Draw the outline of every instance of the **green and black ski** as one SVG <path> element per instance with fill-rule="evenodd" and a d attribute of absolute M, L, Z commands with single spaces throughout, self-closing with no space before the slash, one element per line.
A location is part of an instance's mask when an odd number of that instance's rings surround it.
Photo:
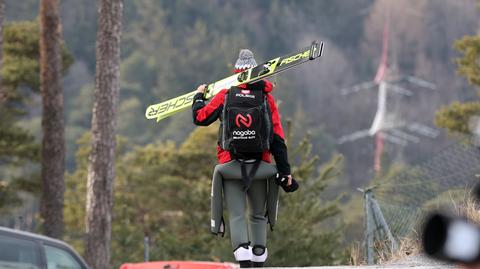
<path fill-rule="evenodd" d="M 323 51 L 323 42 L 319 42 L 313 41 L 311 45 L 297 52 L 289 54 L 285 56 L 276 58 L 259 65 L 210 84 L 208 84 L 205 94 L 205 99 L 210 99 L 223 89 L 227 89 L 231 87 L 246 83 L 252 83 L 291 68 L 295 66 L 317 58 L 321 56 Z M 176 113 L 191 107 L 196 90 L 180 96 L 148 107 L 145 113 L 146 119 L 156 119 L 157 122 Z"/>

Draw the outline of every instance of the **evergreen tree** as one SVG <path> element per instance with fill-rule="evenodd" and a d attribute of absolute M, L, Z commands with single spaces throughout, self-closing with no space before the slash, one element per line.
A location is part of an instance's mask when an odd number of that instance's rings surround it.
<path fill-rule="evenodd" d="M 4 36 L 2 44 L 2 63 L 1 72 L 2 82 L 0 90 L 0 164 L 3 169 L 0 175 L 0 198 L 0 209 L 4 214 L 9 212 L 16 205 L 21 204 L 21 200 L 18 195 L 18 188 L 20 180 L 17 174 L 8 173 L 7 171 L 11 171 L 23 166 L 30 162 L 34 162 L 38 161 L 39 147 L 34 138 L 27 130 L 18 126 L 16 122 L 24 113 L 20 106 L 27 98 L 14 85 L 26 82 L 16 77 L 12 77 L 10 73 L 6 71 L 12 68 L 12 65 L 19 64 L 11 60 L 17 52 L 11 47 L 18 47 L 22 45 L 16 43 L 16 38 L 20 32 L 15 27 L 20 25 L 7 25 L 4 30 L 2 21 L 2 36 Z"/>
<path fill-rule="evenodd" d="M 448 106 L 442 108 L 437 112 L 435 122 L 437 126 L 445 128 L 452 133 L 472 134 L 472 129 L 476 127 L 471 124 L 480 125 L 480 101 L 473 101 L 464 103 L 455 102 Z M 478 64 L 478 60 L 480 56 L 480 36 L 467 36 L 455 42 L 455 47 L 459 52 L 463 54 L 463 57 L 457 59 L 458 73 L 466 78 L 470 84 L 476 87 L 480 87 L 480 68 Z M 476 122 L 472 122 L 475 118 L 476 115 Z"/>
<path fill-rule="evenodd" d="M 290 194 L 282 193 L 279 205 L 278 222 L 268 243 L 269 247 L 269 254 L 272 258 L 267 261 L 267 266 L 275 267 L 298 266 L 314 266 L 339 264 L 345 261 L 345 252 L 341 249 L 342 235 L 341 231 L 344 224 L 334 217 L 340 213 L 339 207 L 339 197 L 330 201 L 324 196 L 329 182 L 338 178 L 341 172 L 342 157 L 339 155 L 335 156 L 318 170 L 318 156 L 312 155 L 312 144 L 308 135 L 291 151 L 291 157 L 299 161 L 293 167 L 293 174 L 299 181 L 300 187 L 298 191 Z"/>
<path fill-rule="evenodd" d="M 18 121 L 26 115 L 33 116 L 40 111 L 30 105 L 33 96 L 39 93 L 40 84 L 39 73 L 39 26 L 37 21 L 25 21 L 6 24 L 3 33 L 3 63 L 1 69 L 2 84 L 0 90 L 0 164 L 3 169 L 0 173 L 0 183 L 2 190 L 5 194 L 0 201 L 0 209 L 7 211 L 14 209 L 13 205 L 20 204 L 21 200 L 17 197 L 19 190 L 39 194 L 41 186 L 39 176 L 31 173 L 35 173 L 29 164 L 37 163 L 39 159 L 40 147 L 34 136 L 26 129 L 19 126 Z M 62 45 L 63 73 L 71 65 L 73 61 L 66 48 Z"/>

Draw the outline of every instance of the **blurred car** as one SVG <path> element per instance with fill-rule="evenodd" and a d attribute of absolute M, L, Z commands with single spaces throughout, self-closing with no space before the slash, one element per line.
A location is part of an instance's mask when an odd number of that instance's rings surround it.
<path fill-rule="evenodd" d="M 231 263 L 213 262 L 191 261 L 158 261 L 156 262 L 134 263 L 128 263 L 121 265 L 120 269 L 235 269 L 240 268 L 238 264 Z"/>
<path fill-rule="evenodd" d="M 85 262 L 77 252 L 65 242 L 41 235 L 12 229 L 4 227 L 0 227 L 0 268 L 5 269 L 90 269 Z"/>

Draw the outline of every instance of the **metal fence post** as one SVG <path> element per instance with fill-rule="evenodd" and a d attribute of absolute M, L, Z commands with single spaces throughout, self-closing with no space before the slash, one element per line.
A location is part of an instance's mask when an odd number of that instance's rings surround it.
<path fill-rule="evenodd" d="M 144 238 L 144 261 L 147 262 L 149 261 L 149 239 L 148 235 L 145 235 Z"/>
<path fill-rule="evenodd" d="M 363 192 L 364 196 L 364 211 L 365 217 L 364 222 L 365 220 L 365 233 L 364 237 L 365 245 L 365 254 L 368 265 L 374 265 L 374 242 L 373 238 L 374 234 L 373 225 L 373 217 L 371 208 L 370 204 L 371 192 L 371 188 L 368 188 L 364 190 L 362 189 L 357 189 L 362 192 Z"/>
<path fill-rule="evenodd" d="M 396 250 L 398 249 L 398 245 L 390 230 L 388 225 L 379 206 L 377 201 L 376 200 L 372 198 L 371 200 L 374 212 L 375 212 L 375 217 L 378 218 L 378 219 L 383 230 L 386 234 L 388 239 L 391 243 L 391 250 L 395 251 Z"/>

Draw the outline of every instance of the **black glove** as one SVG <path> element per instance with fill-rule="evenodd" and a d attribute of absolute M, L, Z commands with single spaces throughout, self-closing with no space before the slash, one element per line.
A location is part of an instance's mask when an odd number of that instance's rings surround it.
<path fill-rule="evenodd" d="M 275 179 L 277 184 L 282 187 L 285 192 L 292 192 L 296 191 L 299 187 L 299 185 L 296 180 L 292 177 L 292 182 L 291 184 L 287 186 L 288 182 L 288 176 L 282 175 L 281 176 L 278 172 Z"/>

